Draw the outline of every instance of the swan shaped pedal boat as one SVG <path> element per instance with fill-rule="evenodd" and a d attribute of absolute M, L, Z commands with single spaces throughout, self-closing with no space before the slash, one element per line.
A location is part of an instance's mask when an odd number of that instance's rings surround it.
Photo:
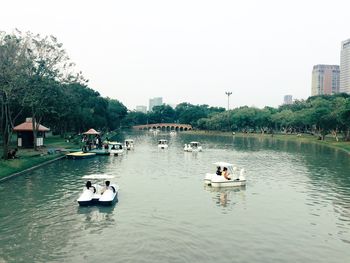
<path fill-rule="evenodd" d="M 92 184 L 88 181 L 82 192 L 80 196 L 77 200 L 80 206 L 97 205 L 112 205 L 118 201 L 118 195 L 119 187 L 116 183 L 111 183 L 105 187 L 98 183 Z M 98 182 L 100 181 L 109 180 L 114 178 L 114 176 L 101 174 L 95 174 L 91 175 L 86 175 L 81 178 L 88 180 L 93 180 Z"/>
<path fill-rule="evenodd" d="M 222 171 L 225 168 L 227 168 L 229 176 L 230 179 L 226 179 L 223 175 L 219 174 L 220 175 L 216 174 L 208 173 L 205 175 L 204 182 L 207 185 L 214 187 L 228 187 L 245 186 L 246 184 L 245 171 L 243 167 L 239 172 L 236 166 L 235 168 L 232 164 L 224 162 L 217 162 L 213 164 Z"/>
<path fill-rule="evenodd" d="M 134 148 L 134 140 L 130 139 L 126 139 L 125 142 L 125 149 L 128 150 L 133 150 Z"/>
<path fill-rule="evenodd" d="M 189 144 L 185 144 L 184 149 L 185 152 L 200 152 L 202 151 L 202 147 L 200 143 L 198 142 L 190 142 Z"/>
<path fill-rule="evenodd" d="M 158 140 L 158 148 L 161 149 L 167 149 L 168 148 L 168 144 L 167 140 L 163 139 L 159 139 L 161 140 Z"/>

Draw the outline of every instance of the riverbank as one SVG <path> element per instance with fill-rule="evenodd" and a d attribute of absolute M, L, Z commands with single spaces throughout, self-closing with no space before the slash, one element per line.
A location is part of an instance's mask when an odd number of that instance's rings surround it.
<path fill-rule="evenodd" d="M 236 133 L 233 136 L 232 132 L 208 131 L 189 131 L 185 133 L 200 134 L 206 135 L 225 136 L 247 137 L 260 138 L 264 138 L 268 140 L 286 140 L 302 142 L 309 143 L 313 143 L 341 150 L 349 154 L 350 156 L 350 142 L 340 141 L 337 142 L 334 137 L 326 137 L 324 141 L 318 140 L 316 136 L 314 136 L 307 134 L 295 135 L 297 134 L 276 134 L 270 135 L 272 134 L 250 133 Z"/>
<path fill-rule="evenodd" d="M 45 147 L 40 148 L 37 152 L 32 149 L 19 149 L 17 154 L 19 158 L 3 161 L 5 160 L 0 160 L 0 180 L 6 178 L 10 176 L 15 175 L 28 169 L 43 165 L 44 164 L 49 163 L 56 159 L 63 157 L 67 149 L 74 148 L 73 144 L 66 141 L 58 136 L 53 136 L 45 139 Z M 15 148 L 15 146 L 11 144 L 11 148 Z"/>

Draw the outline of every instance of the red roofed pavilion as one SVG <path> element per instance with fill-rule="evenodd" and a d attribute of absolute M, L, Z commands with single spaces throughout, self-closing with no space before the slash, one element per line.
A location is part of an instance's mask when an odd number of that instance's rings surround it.
<path fill-rule="evenodd" d="M 82 134 L 89 135 L 99 135 L 100 133 L 101 132 L 97 132 L 95 129 L 92 128 L 87 131 Z"/>
<path fill-rule="evenodd" d="M 17 143 L 18 147 L 30 148 L 34 146 L 34 140 L 33 129 L 32 118 L 26 118 L 25 122 L 14 127 L 13 131 L 17 133 Z M 44 145 L 43 140 L 45 133 L 46 132 L 50 131 L 50 129 L 40 124 L 39 125 L 37 136 L 37 146 L 42 146 Z"/>

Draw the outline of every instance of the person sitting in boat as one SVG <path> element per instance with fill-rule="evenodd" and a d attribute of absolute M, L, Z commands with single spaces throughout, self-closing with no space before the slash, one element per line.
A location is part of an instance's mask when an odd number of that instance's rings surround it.
<path fill-rule="evenodd" d="M 102 191 L 102 193 L 105 192 L 105 191 L 110 189 L 111 190 L 114 192 L 115 192 L 115 188 L 112 186 L 110 186 L 110 181 L 105 181 L 105 187 Z"/>
<path fill-rule="evenodd" d="M 93 191 L 91 192 L 96 193 L 96 189 L 93 185 L 92 187 L 91 181 L 87 181 L 86 183 L 86 187 L 87 189 Z"/>
<path fill-rule="evenodd" d="M 114 144 L 113 146 L 112 144 L 111 150 L 115 150 L 116 149 Z"/>
<path fill-rule="evenodd" d="M 221 176 L 222 174 L 221 168 L 219 165 L 217 168 L 216 175 Z"/>
<path fill-rule="evenodd" d="M 227 167 L 225 167 L 223 168 L 222 177 L 223 175 L 225 179 L 230 180 L 232 179 L 229 177 L 229 173 Z"/>

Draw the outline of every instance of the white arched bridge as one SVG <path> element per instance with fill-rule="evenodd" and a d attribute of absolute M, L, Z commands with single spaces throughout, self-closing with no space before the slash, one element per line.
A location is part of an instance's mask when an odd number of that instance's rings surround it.
<path fill-rule="evenodd" d="M 133 129 L 142 130 L 156 129 L 165 130 L 172 131 L 170 130 L 179 131 L 185 131 L 192 130 L 192 126 L 188 124 L 169 123 L 156 123 L 158 124 L 153 124 L 139 125 L 133 126 Z"/>

